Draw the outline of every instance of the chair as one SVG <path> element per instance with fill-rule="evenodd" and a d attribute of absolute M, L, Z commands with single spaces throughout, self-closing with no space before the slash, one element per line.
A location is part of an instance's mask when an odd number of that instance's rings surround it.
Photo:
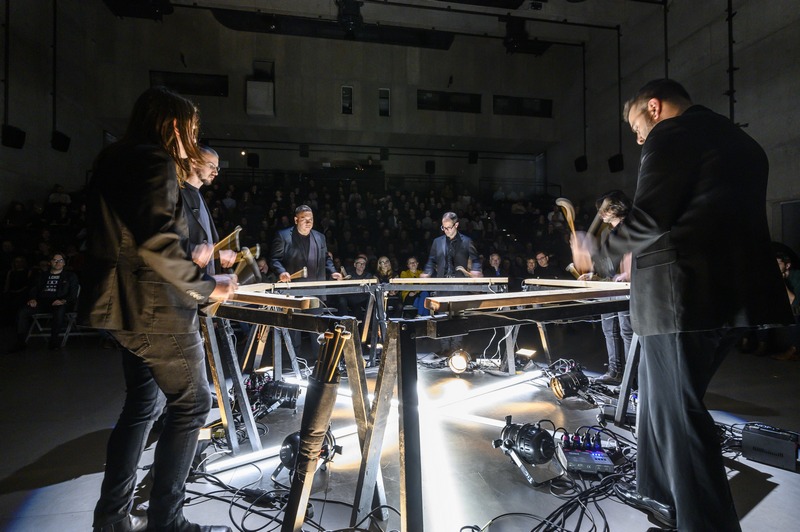
<path fill-rule="evenodd" d="M 80 294 L 80 285 L 75 302 L 71 305 L 71 309 L 65 313 L 65 325 L 64 329 L 60 346 L 64 348 L 70 336 L 84 336 L 98 334 L 95 330 L 81 328 L 77 323 L 77 314 L 76 310 L 77 304 L 77 300 Z M 51 333 L 51 327 L 52 317 L 51 313 L 36 313 L 31 316 L 32 320 L 26 339 L 26 344 L 32 337 L 49 337 Z"/>

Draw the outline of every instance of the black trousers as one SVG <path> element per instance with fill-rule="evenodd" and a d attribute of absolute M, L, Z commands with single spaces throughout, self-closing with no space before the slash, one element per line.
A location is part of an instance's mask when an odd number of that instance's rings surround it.
<path fill-rule="evenodd" d="M 675 507 L 678 529 L 682 532 L 706 532 L 715 531 L 736 532 L 741 530 L 728 483 L 714 422 L 703 401 L 709 382 L 729 351 L 743 333 L 744 328 L 647 336 L 641 338 L 642 346 L 638 377 L 639 381 L 637 483 L 638 493 Z"/>

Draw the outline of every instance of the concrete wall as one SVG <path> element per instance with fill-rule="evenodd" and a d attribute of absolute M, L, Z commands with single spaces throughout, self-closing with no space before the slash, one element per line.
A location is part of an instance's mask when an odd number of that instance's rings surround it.
<path fill-rule="evenodd" d="M 10 29 L 10 88 L 9 123 L 28 132 L 23 150 L 0 147 L 1 209 L 13 198 L 42 198 L 55 182 L 74 190 L 81 188 L 106 131 L 120 135 L 134 98 L 149 85 L 149 70 L 226 74 L 229 78 L 229 98 L 194 96 L 203 113 L 203 134 L 219 145 L 224 163 L 233 168 L 246 166 L 240 143 L 261 154 L 261 167 L 302 171 L 326 161 L 378 159 L 379 147 L 389 147 L 391 156 L 383 165 L 388 175 L 422 175 L 425 160 L 436 160 L 438 175 L 460 176 L 470 188 L 481 178 L 532 180 L 536 177 L 535 153 L 547 149 L 547 178 L 577 202 L 588 201 L 611 187 L 634 191 L 639 149 L 625 124 L 621 132 L 625 171 L 611 175 L 606 160 L 620 150 L 616 30 L 567 28 L 564 41 L 586 43 L 588 172 L 576 173 L 572 161 L 584 153 L 580 46 L 553 46 L 541 57 L 506 53 L 498 39 L 458 36 L 449 51 L 237 32 L 222 27 L 207 10 L 179 8 L 162 22 L 115 18 L 101 2 L 59 0 L 57 128 L 71 137 L 73 143 L 66 154 L 49 147 L 52 128 L 52 3 L 47 0 L 11 3 Z M 771 159 L 770 208 L 798 197 L 798 132 L 791 125 L 798 121 L 800 41 L 795 36 L 800 14 L 793 0 L 752 0 L 735 1 L 736 122 L 747 123 L 747 131 L 764 145 Z M 696 101 L 728 115 L 726 2 L 677 0 L 669 4 L 670 76 L 683 82 Z M 664 76 L 663 23 L 661 7 L 630 1 L 621 16 L 630 22 L 621 27 L 623 99 L 649 79 Z M 276 117 L 247 116 L 245 84 L 257 60 L 275 62 Z M 484 101 L 481 115 L 416 110 L 417 88 L 481 93 Z M 554 99 L 553 119 L 495 116 L 491 111 L 492 94 Z M 377 116 L 377 88 L 391 88 L 392 117 Z M 353 86 L 355 106 L 353 115 L 340 114 L 340 86 Z M 478 164 L 468 165 L 467 154 L 471 149 L 482 152 Z M 300 158 L 296 145 L 310 144 L 310 158 Z"/>

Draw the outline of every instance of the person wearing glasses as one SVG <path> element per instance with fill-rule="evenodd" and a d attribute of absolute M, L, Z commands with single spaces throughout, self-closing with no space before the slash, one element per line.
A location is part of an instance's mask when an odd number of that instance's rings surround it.
<path fill-rule="evenodd" d="M 458 231 L 458 216 L 453 212 L 445 212 L 442 218 L 441 229 L 444 234 L 433 241 L 427 262 L 420 277 L 424 278 L 435 277 L 466 277 L 465 271 L 472 277 L 482 277 L 481 265 L 475 244 L 469 236 L 463 234 Z"/>
<path fill-rule="evenodd" d="M 73 272 L 65 270 L 66 256 L 62 253 L 56 253 L 51 256 L 48 271 L 42 272 L 37 276 L 29 293 L 29 299 L 19 312 L 17 318 L 17 341 L 8 352 L 19 352 L 26 348 L 26 338 L 34 314 L 41 313 L 51 313 L 52 317 L 51 328 L 51 334 L 48 345 L 49 349 L 54 350 L 58 348 L 60 344 L 58 337 L 63 327 L 66 311 L 77 299 L 79 285 L 77 275 Z"/>
<path fill-rule="evenodd" d="M 210 186 L 219 173 L 219 156 L 215 150 L 207 146 L 198 146 L 204 161 L 192 164 L 192 171 L 187 177 L 180 191 L 189 233 L 189 243 L 193 261 L 210 275 L 214 275 L 216 270 L 213 258 L 208 252 L 208 247 L 202 244 L 216 244 L 220 239 L 209 209 L 199 189 L 203 186 Z M 235 250 L 219 250 L 219 261 L 222 268 L 228 268 L 232 267 L 236 257 Z"/>
<path fill-rule="evenodd" d="M 441 229 L 444 234 L 434 239 L 430 251 L 427 262 L 420 277 L 424 278 L 437 277 L 449 278 L 460 277 L 482 277 L 481 264 L 475 244 L 469 236 L 462 234 L 458 231 L 458 216 L 453 212 L 446 212 L 442 217 Z M 462 336 L 443 338 L 439 356 L 447 356 L 452 352 L 460 348 Z M 446 292 L 446 295 L 462 295 L 467 292 Z"/>

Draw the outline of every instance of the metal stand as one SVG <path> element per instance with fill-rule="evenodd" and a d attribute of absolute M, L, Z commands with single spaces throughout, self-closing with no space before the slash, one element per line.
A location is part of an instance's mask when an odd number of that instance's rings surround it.
<path fill-rule="evenodd" d="M 638 370 L 638 366 L 641 349 L 641 345 L 639 335 L 634 333 L 627 357 L 626 364 L 620 389 L 614 419 L 614 424 L 621 427 L 627 425 L 625 421 L 628 408 L 629 399 L 634 378 Z"/>
<path fill-rule="evenodd" d="M 208 317 L 201 317 L 201 332 L 205 342 L 206 352 L 212 372 L 212 378 L 216 394 L 221 420 L 232 456 L 240 452 L 229 394 L 226 384 L 227 378 L 231 379 L 235 399 L 240 408 L 247 437 L 252 451 L 258 451 L 262 449 L 260 437 L 257 431 L 250 403 L 244 390 L 242 373 L 239 368 L 233 343 L 227 330 L 224 335 L 224 341 L 220 349 L 215 330 L 214 318 Z M 217 320 L 221 327 L 231 328 L 227 320 Z"/>

